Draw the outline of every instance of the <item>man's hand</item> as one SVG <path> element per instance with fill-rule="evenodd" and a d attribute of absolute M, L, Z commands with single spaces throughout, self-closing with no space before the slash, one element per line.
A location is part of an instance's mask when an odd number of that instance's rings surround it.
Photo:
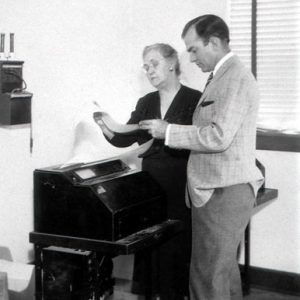
<path fill-rule="evenodd" d="M 139 122 L 140 129 L 147 130 L 149 134 L 151 134 L 153 138 L 160 139 L 165 139 L 166 130 L 169 123 L 163 120 L 157 119 L 154 119 L 150 120 L 144 120 Z"/>

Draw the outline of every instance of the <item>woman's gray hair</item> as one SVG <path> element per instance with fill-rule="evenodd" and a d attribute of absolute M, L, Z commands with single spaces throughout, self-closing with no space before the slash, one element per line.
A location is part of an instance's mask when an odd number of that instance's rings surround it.
<path fill-rule="evenodd" d="M 156 43 L 145 47 L 142 54 L 143 58 L 144 58 L 146 54 L 152 50 L 156 50 L 157 51 L 166 59 L 174 62 L 174 67 L 176 75 L 180 75 L 180 68 L 178 56 L 177 52 L 173 47 L 168 44 L 160 43 Z"/>

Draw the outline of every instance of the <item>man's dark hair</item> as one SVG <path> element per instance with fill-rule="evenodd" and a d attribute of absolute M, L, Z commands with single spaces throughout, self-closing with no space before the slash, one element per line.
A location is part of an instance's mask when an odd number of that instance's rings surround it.
<path fill-rule="evenodd" d="M 218 37 L 222 42 L 229 43 L 230 40 L 229 35 L 229 29 L 225 22 L 219 17 L 215 15 L 209 14 L 205 15 L 203 15 L 189 21 L 185 26 L 182 33 L 181 37 L 184 38 L 190 28 L 193 27 L 195 28 L 196 32 L 200 38 L 205 42 L 203 43 L 208 43 L 210 37 L 215 36 L 213 37 Z"/>

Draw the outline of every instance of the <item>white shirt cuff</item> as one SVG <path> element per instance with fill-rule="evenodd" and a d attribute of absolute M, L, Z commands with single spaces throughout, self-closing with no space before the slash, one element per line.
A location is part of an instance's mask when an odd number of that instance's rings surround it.
<path fill-rule="evenodd" d="M 165 135 L 165 145 L 168 146 L 169 144 L 169 135 L 171 124 L 168 124 L 167 127 Z"/>

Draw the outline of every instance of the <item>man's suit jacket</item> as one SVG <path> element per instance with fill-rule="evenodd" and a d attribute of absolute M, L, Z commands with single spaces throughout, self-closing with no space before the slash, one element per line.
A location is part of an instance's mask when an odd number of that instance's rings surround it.
<path fill-rule="evenodd" d="M 256 81 L 251 72 L 246 69 L 235 55 L 226 61 L 219 69 L 210 83 L 205 90 L 194 113 L 192 126 L 179 126 L 173 123 L 169 130 L 168 145 L 171 147 L 191 150 L 188 166 L 188 187 L 193 202 L 198 197 L 202 190 L 228 186 L 243 183 L 251 182 L 263 179 L 262 175 L 255 163 L 256 133 L 256 121 L 259 103 L 259 95 Z"/>

